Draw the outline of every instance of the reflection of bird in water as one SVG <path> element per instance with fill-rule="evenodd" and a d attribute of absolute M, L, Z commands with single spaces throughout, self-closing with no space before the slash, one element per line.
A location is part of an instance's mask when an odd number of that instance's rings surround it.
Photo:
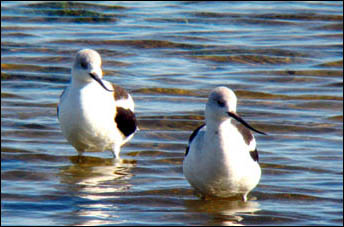
<path fill-rule="evenodd" d="M 114 192 L 119 192 L 128 190 L 130 187 L 129 180 L 132 176 L 131 169 L 136 165 L 136 161 L 127 160 L 123 159 L 119 160 L 107 159 L 93 157 L 83 156 L 82 159 L 75 157 L 71 157 L 71 162 L 74 164 L 62 170 L 60 174 L 61 182 L 67 185 L 70 185 L 75 194 L 75 188 L 78 188 L 78 196 L 85 198 L 92 199 L 92 197 L 96 198 L 104 196 L 103 193 Z M 107 194 L 107 196 L 113 196 L 115 195 Z"/>
<path fill-rule="evenodd" d="M 89 49 L 84 49 L 77 53 L 72 70 L 72 75 L 70 84 L 63 92 L 60 98 L 60 102 L 58 106 L 57 113 L 63 135 L 74 147 L 78 151 L 79 155 L 86 151 L 98 151 L 111 150 L 115 158 L 119 158 L 120 147 L 131 139 L 137 130 L 137 124 L 134 112 L 134 103 L 132 98 L 126 90 L 117 85 L 111 83 L 102 79 L 103 75 L 101 67 L 101 57 L 96 51 Z"/>
<path fill-rule="evenodd" d="M 60 187 L 64 187 L 63 191 L 68 195 L 72 196 L 73 204 L 79 208 L 73 211 L 77 225 L 105 225 L 114 224 L 114 220 L 120 219 L 117 213 L 113 211 L 118 209 L 118 203 L 112 201 L 122 198 L 117 194 L 128 191 L 132 185 L 130 184 L 130 180 L 133 175 L 131 172 L 136 165 L 136 160 L 116 159 L 109 159 L 87 156 L 74 156 L 70 158 L 72 165 L 66 167 L 61 170 L 59 174 L 60 180 Z"/>
<path fill-rule="evenodd" d="M 206 226 L 210 225 L 241 225 L 240 222 L 243 221 L 244 217 L 242 214 L 248 214 L 248 213 L 252 214 L 261 210 L 260 205 L 257 201 L 250 200 L 245 202 L 240 200 L 220 199 L 211 199 L 207 200 L 185 200 L 184 204 L 190 212 L 197 212 L 206 213 L 217 218 L 213 220 L 208 218 L 207 219 L 208 223 L 203 223 L 201 224 Z M 199 225 L 200 223 L 196 223 L 194 224 Z"/>
<path fill-rule="evenodd" d="M 218 87 L 211 92 L 206 105 L 205 114 L 206 124 L 201 126 L 194 131 L 190 137 L 183 164 L 183 171 L 186 178 L 192 186 L 205 195 L 220 197 L 231 197 L 240 193 L 245 202 L 247 199 L 247 194 L 258 184 L 261 174 L 261 170 L 258 161 L 258 153 L 256 147 L 256 142 L 254 137 L 250 130 L 263 134 L 266 134 L 253 128 L 240 117 L 236 112 L 237 99 L 233 91 L 225 87 Z"/>

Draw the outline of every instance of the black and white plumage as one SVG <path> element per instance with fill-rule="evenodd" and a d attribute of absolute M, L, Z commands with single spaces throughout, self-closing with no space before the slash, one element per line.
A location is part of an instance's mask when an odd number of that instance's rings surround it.
<path fill-rule="evenodd" d="M 240 117 L 236 112 L 237 99 L 233 91 L 225 87 L 217 87 L 210 93 L 205 111 L 205 117 L 206 123 L 197 128 L 190 137 L 183 164 L 183 172 L 186 178 L 191 185 L 204 195 L 208 195 L 218 197 L 231 197 L 237 195 L 242 195 L 244 201 L 247 201 L 247 195 L 259 182 L 261 175 L 261 170 L 258 161 L 258 153 L 256 147 L 256 142 L 254 137 L 250 130 L 263 134 L 266 134 L 253 128 Z"/>
<path fill-rule="evenodd" d="M 123 88 L 102 79 L 103 75 L 101 67 L 101 57 L 96 51 L 89 49 L 83 49 L 78 52 L 75 59 L 71 74 L 72 74 L 70 84 L 63 92 L 60 97 L 60 101 L 57 110 L 57 114 L 63 135 L 74 147 L 80 155 L 84 152 L 91 151 L 98 151 L 111 150 L 115 158 L 119 158 L 120 147 L 132 138 L 136 131 L 138 130 L 136 118 L 134 112 L 134 102 L 130 94 Z"/>

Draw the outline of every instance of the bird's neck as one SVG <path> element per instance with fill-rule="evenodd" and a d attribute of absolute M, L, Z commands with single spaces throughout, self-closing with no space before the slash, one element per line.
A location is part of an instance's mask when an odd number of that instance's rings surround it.
<path fill-rule="evenodd" d="M 212 133 L 219 133 L 219 129 L 220 130 L 227 125 L 231 123 L 231 119 L 221 120 L 223 121 L 216 120 L 212 120 L 206 119 L 206 126 L 207 132 Z"/>
<path fill-rule="evenodd" d="M 72 78 L 71 82 L 71 86 L 75 88 L 79 89 L 83 88 L 87 86 L 97 87 L 97 82 L 92 80 L 88 81 L 81 80 L 74 78 Z M 99 87 L 101 88 L 100 84 Z"/>

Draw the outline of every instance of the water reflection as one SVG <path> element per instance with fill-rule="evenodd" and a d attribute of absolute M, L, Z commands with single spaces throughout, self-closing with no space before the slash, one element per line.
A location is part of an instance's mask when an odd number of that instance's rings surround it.
<path fill-rule="evenodd" d="M 111 158 L 107 159 L 85 156 L 78 157 L 77 155 L 70 158 L 72 165 L 62 169 L 60 173 L 61 183 L 65 184 L 70 187 L 70 191 L 75 193 L 75 188 L 77 188 L 77 192 L 81 198 L 84 198 L 92 200 L 97 200 L 102 198 L 113 197 L 116 195 L 111 193 L 127 191 L 130 187 L 129 179 L 134 175 L 129 171 L 136 166 L 136 160 L 124 160 L 126 159 L 115 160 Z"/>
<path fill-rule="evenodd" d="M 250 214 L 251 215 L 260 210 L 260 206 L 259 202 L 252 199 L 246 202 L 239 200 L 235 198 L 227 199 L 213 199 L 208 200 L 185 200 L 185 205 L 189 211 L 193 212 L 197 212 L 206 213 L 213 217 L 213 220 L 208 220 L 210 221 L 209 226 L 214 224 L 219 225 L 241 225 L 240 222 L 244 220 L 244 215 Z"/>
<path fill-rule="evenodd" d="M 72 211 L 72 216 L 81 218 L 75 218 L 76 224 L 79 225 L 92 225 L 119 224 L 123 221 L 117 213 L 107 211 L 111 210 L 119 210 L 117 203 L 104 203 L 104 200 L 115 199 L 121 198 L 115 193 L 127 191 L 130 189 L 131 185 L 129 181 L 133 175 L 130 170 L 136 166 L 136 160 L 117 159 L 109 158 L 106 159 L 102 158 L 86 156 L 72 156 L 70 159 L 71 165 L 61 169 L 59 174 L 61 183 L 66 187 L 65 191 L 67 191 L 75 197 L 82 199 L 80 202 L 78 200 L 76 206 L 79 208 L 75 211 Z M 81 217 L 93 217 L 90 220 Z M 117 224 L 115 220 L 120 220 Z"/>

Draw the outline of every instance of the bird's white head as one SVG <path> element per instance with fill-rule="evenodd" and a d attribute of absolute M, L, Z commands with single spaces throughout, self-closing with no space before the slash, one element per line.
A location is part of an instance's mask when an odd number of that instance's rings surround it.
<path fill-rule="evenodd" d="M 223 87 L 218 87 L 212 90 L 208 98 L 208 103 L 207 101 L 205 112 L 206 120 L 212 120 L 220 122 L 225 120 L 229 118 L 228 112 L 229 113 L 236 113 L 237 99 L 237 98 L 234 92 L 230 89 L 222 86 Z"/>
<path fill-rule="evenodd" d="M 266 135 L 265 133 L 255 129 L 251 126 L 236 113 L 237 98 L 234 92 L 230 89 L 226 87 L 217 87 L 210 93 L 206 107 L 205 113 L 206 121 L 206 125 L 218 125 L 222 122 L 228 119 L 234 119 L 242 124 L 247 128 L 258 133 Z"/>
<path fill-rule="evenodd" d="M 101 61 L 101 57 L 97 51 L 90 49 L 85 49 L 78 51 L 78 52 L 75 58 L 74 63 L 72 70 L 72 80 L 76 81 L 78 83 L 89 83 L 93 81 L 94 80 L 98 82 L 105 90 L 112 91 L 105 87 L 105 86 L 101 80 L 103 76 L 103 73 L 101 67 L 102 62 Z"/>
<path fill-rule="evenodd" d="M 72 70 L 72 74 L 73 78 L 74 79 L 87 82 L 87 81 L 91 81 L 94 80 L 90 76 L 90 74 L 93 74 L 100 78 L 103 76 L 101 66 L 101 58 L 99 54 L 99 53 L 94 50 L 90 49 L 85 49 L 78 51 L 78 52 L 75 58 L 74 63 Z"/>

